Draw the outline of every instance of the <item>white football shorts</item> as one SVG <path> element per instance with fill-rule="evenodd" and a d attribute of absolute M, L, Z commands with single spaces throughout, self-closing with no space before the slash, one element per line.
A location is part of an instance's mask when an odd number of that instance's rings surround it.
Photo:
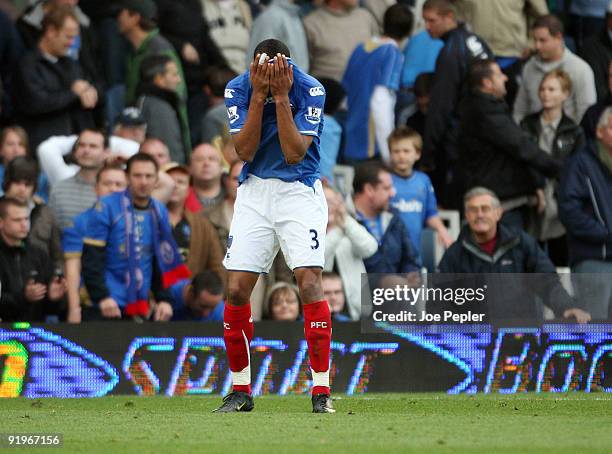
<path fill-rule="evenodd" d="M 305 267 L 324 267 L 325 237 L 328 218 L 328 209 L 321 182 L 317 180 L 313 188 L 299 182 L 287 182 L 277 179 L 262 179 L 250 174 L 246 181 L 239 186 L 229 235 L 227 252 L 223 262 L 226 269 L 232 271 L 244 271 L 267 274 L 280 247 L 290 269 Z"/>

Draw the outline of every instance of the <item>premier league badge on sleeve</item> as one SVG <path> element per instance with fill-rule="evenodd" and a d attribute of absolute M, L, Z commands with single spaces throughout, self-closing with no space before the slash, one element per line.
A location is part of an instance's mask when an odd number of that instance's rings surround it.
<path fill-rule="evenodd" d="M 308 107 L 307 110 L 305 117 L 307 121 L 313 124 L 317 124 L 320 122 L 321 118 L 322 110 L 321 108 L 313 107 Z"/>
<path fill-rule="evenodd" d="M 234 123 L 235 121 L 239 119 L 239 115 L 237 112 L 237 106 L 232 106 L 227 109 L 227 110 L 229 121 L 230 123 Z"/>

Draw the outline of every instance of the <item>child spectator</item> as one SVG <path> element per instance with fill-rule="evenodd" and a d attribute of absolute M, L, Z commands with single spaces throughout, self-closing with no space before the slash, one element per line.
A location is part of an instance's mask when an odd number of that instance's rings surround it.
<path fill-rule="evenodd" d="M 392 206 L 398 210 L 407 229 L 414 249 L 420 255 L 421 232 L 425 225 L 437 231 L 440 240 L 445 247 L 449 247 L 453 241 L 450 236 L 438 214 L 435 193 L 429 177 L 424 173 L 413 169 L 414 165 L 421 157 L 422 145 L 422 137 L 415 131 L 403 125 L 394 130 L 388 139 L 392 169 L 392 179 L 396 192 L 391 201 Z"/>

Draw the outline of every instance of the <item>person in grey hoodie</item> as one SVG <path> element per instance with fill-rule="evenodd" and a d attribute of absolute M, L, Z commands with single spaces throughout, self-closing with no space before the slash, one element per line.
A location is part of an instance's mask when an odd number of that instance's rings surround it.
<path fill-rule="evenodd" d="M 595 104 L 597 98 L 593 71 L 587 63 L 564 46 L 562 22 L 555 15 L 544 15 L 536 19 L 532 27 L 533 36 L 536 52 L 526 63 L 522 73 L 522 79 L 514 106 L 514 118 L 518 122 L 531 113 L 538 112 L 542 107 L 538 95 L 539 85 L 544 75 L 554 69 L 558 68 L 568 73 L 571 79 L 574 90 L 565 103 L 564 110 L 567 116 L 579 124 L 589 106 Z"/>
<path fill-rule="evenodd" d="M 251 31 L 249 47 L 246 64 L 248 65 L 252 60 L 252 56 L 256 45 L 266 39 L 273 38 L 284 42 L 290 50 L 292 58 L 299 67 L 308 73 L 309 63 L 308 46 L 304 29 L 300 15 L 300 7 L 295 4 L 294 0 L 273 0 L 270 6 L 255 19 Z"/>

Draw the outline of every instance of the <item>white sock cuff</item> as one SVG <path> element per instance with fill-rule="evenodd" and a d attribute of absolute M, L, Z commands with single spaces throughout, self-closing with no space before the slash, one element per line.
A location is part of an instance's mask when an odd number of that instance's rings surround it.
<path fill-rule="evenodd" d="M 233 385 L 251 385 L 250 356 L 250 349 L 249 342 L 243 330 L 242 333 L 245 344 L 248 357 L 248 363 L 246 367 L 242 370 L 238 372 L 232 372 L 232 381 Z"/>
<path fill-rule="evenodd" d="M 251 385 L 251 380 L 250 365 L 246 367 L 241 371 L 237 372 L 232 372 L 232 381 L 233 385 Z"/>
<path fill-rule="evenodd" d="M 323 372 L 315 372 L 315 371 L 311 369 L 312 376 L 313 380 L 313 387 L 316 386 L 330 387 L 329 382 L 329 368 L 327 371 Z"/>

